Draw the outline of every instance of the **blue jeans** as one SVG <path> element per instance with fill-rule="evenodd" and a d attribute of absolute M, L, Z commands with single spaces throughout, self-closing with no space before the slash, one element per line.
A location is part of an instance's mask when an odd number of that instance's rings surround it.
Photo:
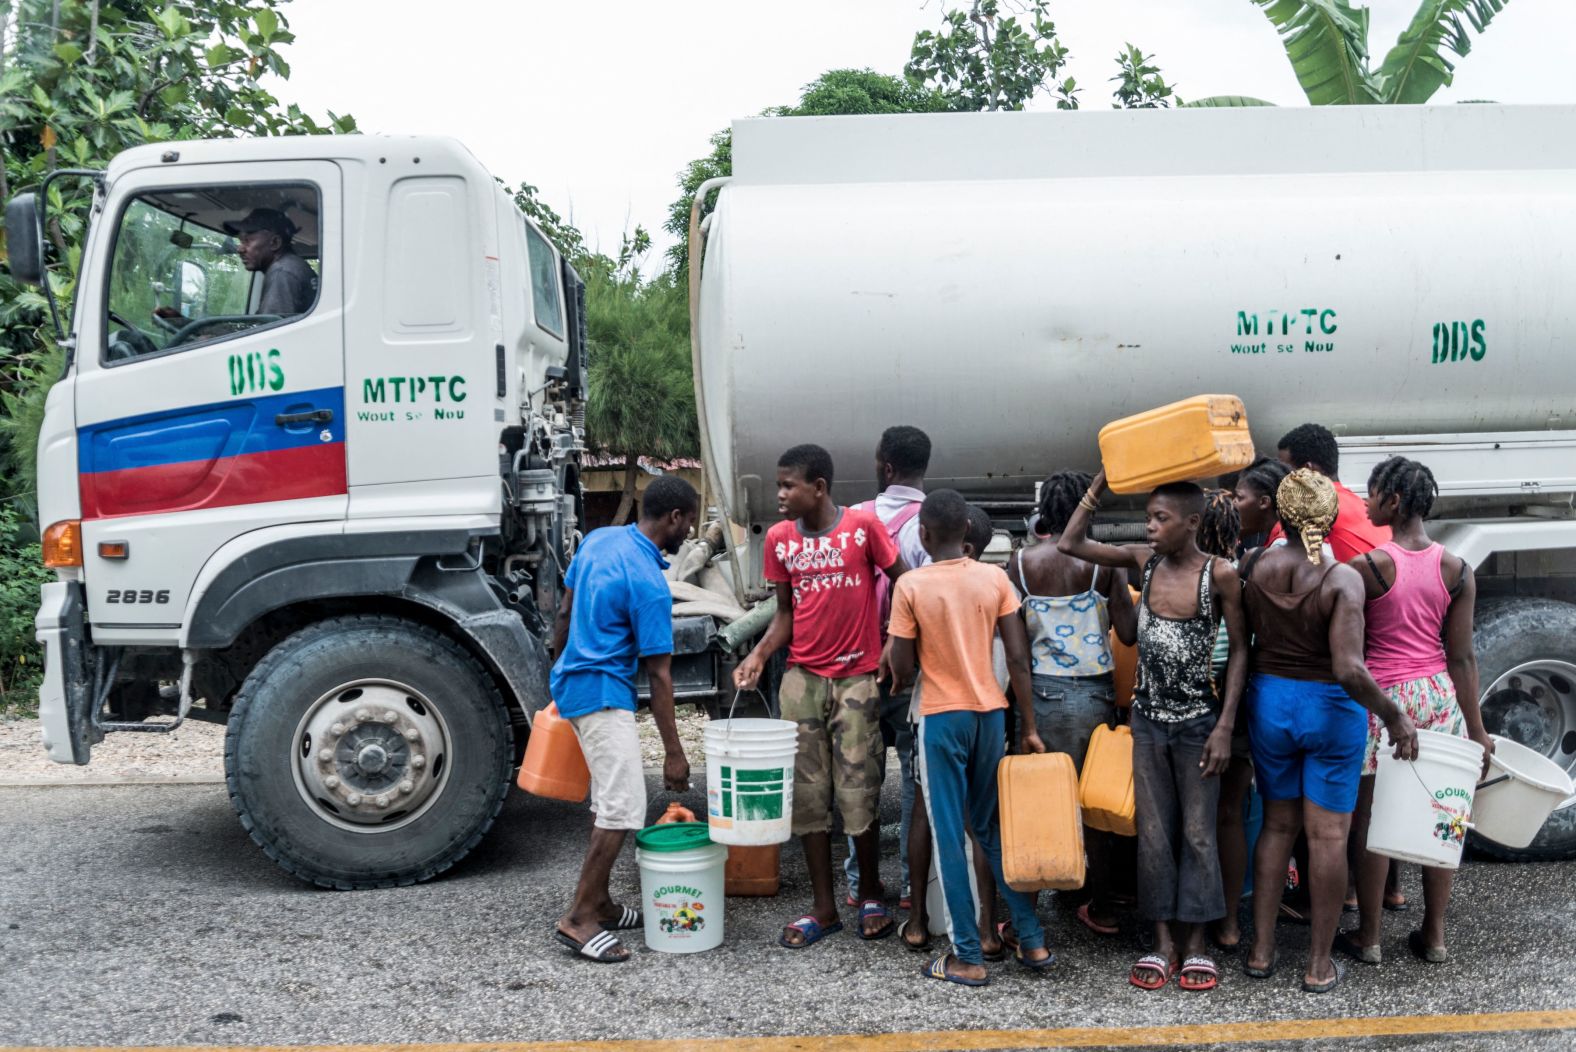
<path fill-rule="evenodd" d="M 886 770 L 886 748 L 895 747 L 898 753 L 902 783 L 900 788 L 901 806 L 899 857 L 901 861 L 902 889 L 910 889 L 910 878 L 907 848 L 915 793 L 915 781 L 912 771 L 914 725 L 907 719 L 912 694 L 892 695 L 882 686 L 880 719 L 883 744 L 881 759 L 883 782 Z M 853 837 L 848 837 L 848 858 L 844 865 L 849 895 L 857 901 L 859 897 L 860 874 Z"/>
<path fill-rule="evenodd" d="M 937 867 L 948 912 L 949 933 L 955 956 L 965 964 L 984 964 L 979 940 L 977 891 L 967 851 L 966 829 L 972 831 L 980 850 L 984 852 L 1008 908 L 1023 951 L 1043 948 L 1046 936 L 1035 912 L 1033 896 L 1013 890 L 1003 879 L 999 833 L 997 770 L 1005 751 L 1005 709 L 987 712 L 953 711 L 922 717 L 919 728 L 921 776 L 935 844 Z"/>
<path fill-rule="evenodd" d="M 1115 711 L 1114 677 L 1108 673 L 1094 676 L 1062 677 L 1037 675 L 1032 677 L 1036 729 L 1048 752 L 1063 752 L 1071 756 L 1077 769 L 1081 772 L 1089 741 L 1096 727 L 1110 722 Z"/>

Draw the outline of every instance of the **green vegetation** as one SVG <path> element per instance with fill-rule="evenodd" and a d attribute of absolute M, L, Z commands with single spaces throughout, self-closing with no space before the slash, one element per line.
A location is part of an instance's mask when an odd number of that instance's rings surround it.
<path fill-rule="evenodd" d="M 43 568 L 39 543 L 24 540 L 25 528 L 20 515 L 12 506 L 0 505 L 0 718 L 32 715 L 36 707 L 37 689 L 42 677 L 41 650 L 34 640 L 33 620 L 39 606 L 39 588 L 54 575 Z"/>

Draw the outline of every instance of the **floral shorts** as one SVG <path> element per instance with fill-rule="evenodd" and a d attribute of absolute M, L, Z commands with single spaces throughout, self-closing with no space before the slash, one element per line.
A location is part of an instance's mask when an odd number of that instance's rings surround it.
<path fill-rule="evenodd" d="M 1429 730 L 1465 737 L 1465 725 L 1453 684 L 1445 672 L 1407 681 L 1385 688 L 1385 693 L 1412 719 L 1418 730 Z M 1362 774 L 1367 776 L 1376 774 L 1378 753 L 1381 743 L 1388 740 L 1382 723 L 1376 715 L 1370 713 L 1368 738 Z"/>

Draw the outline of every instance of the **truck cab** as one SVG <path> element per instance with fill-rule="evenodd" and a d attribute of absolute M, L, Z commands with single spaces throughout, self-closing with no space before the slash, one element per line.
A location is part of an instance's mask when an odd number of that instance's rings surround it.
<path fill-rule="evenodd" d="M 568 262 L 466 149 L 446 138 L 347 136 L 172 143 L 129 150 L 92 179 L 95 194 L 66 345 L 69 367 L 50 393 L 39 445 L 39 517 L 58 580 L 46 586 L 37 624 L 47 663 L 40 709 L 49 756 L 82 765 L 106 732 L 166 731 L 187 717 L 228 723 L 226 766 L 231 798 L 254 839 L 287 870 L 316 883 L 346 888 L 408 883 L 446 869 L 480 839 L 500 807 L 534 712 L 547 703 L 547 634 L 579 528 L 585 385 L 584 287 Z M 7 208 L 13 272 L 44 281 L 41 195 L 21 194 Z"/>

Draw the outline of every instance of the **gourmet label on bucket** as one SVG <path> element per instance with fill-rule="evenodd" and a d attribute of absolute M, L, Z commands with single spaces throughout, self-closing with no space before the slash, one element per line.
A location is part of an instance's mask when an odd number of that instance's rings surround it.
<path fill-rule="evenodd" d="M 659 929 L 677 940 L 695 936 L 705 928 L 705 904 L 701 899 L 703 894 L 700 889 L 683 885 L 669 885 L 658 888 L 654 893 L 651 904 L 657 916 Z"/>
<path fill-rule="evenodd" d="M 1436 813 L 1435 837 L 1445 844 L 1463 844 L 1470 824 L 1470 814 L 1473 794 L 1462 788 L 1450 787 L 1433 793 L 1433 807 Z"/>
<path fill-rule="evenodd" d="M 723 765 L 718 790 L 708 790 L 708 815 L 712 826 L 729 829 L 735 819 L 742 821 L 774 821 L 783 818 L 783 788 L 789 772 L 784 768 L 740 769 Z"/>

